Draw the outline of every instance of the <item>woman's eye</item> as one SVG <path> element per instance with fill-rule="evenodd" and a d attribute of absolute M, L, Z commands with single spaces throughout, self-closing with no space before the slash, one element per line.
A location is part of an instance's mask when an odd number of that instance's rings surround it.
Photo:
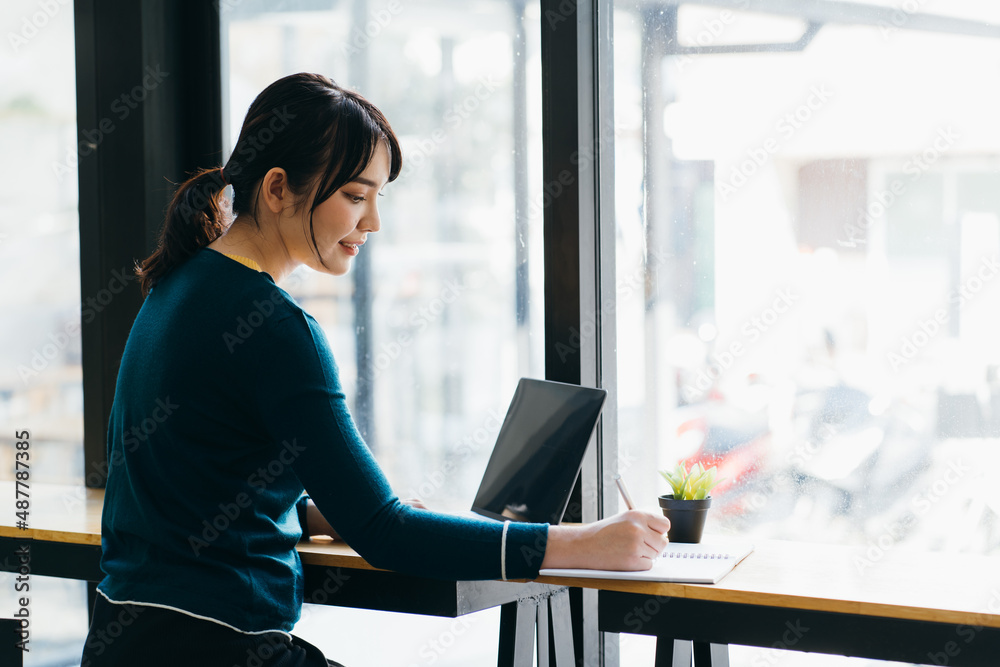
<path fill-rule="evenodd" d="M 358 203 L 366 201 L 366 198 L 362 196 L 352 195 L 348 195 L 348 196 L 351 200 L 354 203 Z"/>

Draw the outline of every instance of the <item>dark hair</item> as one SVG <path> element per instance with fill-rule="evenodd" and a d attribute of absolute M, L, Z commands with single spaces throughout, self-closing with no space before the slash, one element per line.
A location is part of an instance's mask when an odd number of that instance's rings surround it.
<path fill-rule="evenodd" d="M 228 183 L 234 187 L 232 209 L 234 217 L 246 211 L 257 226 L 257 197 L 264 175 L 274 167 L 284 168 L 289 187 L 294 194 L 305 194 L 318 182 L 319 186 L 311 204 L 309 220 L 311 241 L 321 262 L 313 228 L 313 211 L 339 188 L 358 177 L 367 167 L 381 141 L 386 141 L 390 156 L 389 182 L 400 173 L 402 159 L 398 140 L 383 114 L 360 94 L 344 89 L 322 74 L 298 73 L 278 79 L 260 93 L 249 108 L 234 150 L 224 167 L 198 170 L 179 186 L 168 207 L 157 249 L 136 268 L 144 296 L 170 271 L 223 234 L 230 223 L 224 208 L 222 193 Z"/>

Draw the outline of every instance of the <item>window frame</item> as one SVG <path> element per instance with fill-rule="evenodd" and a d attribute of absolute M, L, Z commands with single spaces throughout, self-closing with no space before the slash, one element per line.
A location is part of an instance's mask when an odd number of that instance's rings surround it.
<path fill-rule="evenodd" d="M 135 263 L 150 255 L 156 247 L 166 208 L 176 183 L 184 181 L 188 172 L 220 162 L 222 149 L 222 108 L 218 3 L 148 0 L 125 4 L 106 0 L 75 0 L 76 61 L 79 191 L 81 309 L 104 290 L 116 291 L 115 272 L 130 276 Z M 127 337 L 143 300 L 138 281 L 131 281 L 102 308 L 91 308 L 81 322 L 84 411 L 84 481 L 89 488 L 103 488 L 107 475 L 106 435 L 120 362 Z M 109 113 L 115 100 L 142 85 L 146 96 L 125 118 Z M 96 148 L 83 153 L 94 134 L 99 137 Z"/>
<path fill-rule="evenodd" d="M 195 169 L 221 164 L 225 115 L 222 79 L 225 60 L 220 12 L 227 10 L 224 2 L 144 0 L 123 4 L 106 0 L 75 0 L 78 141 L 84 142 L 87 129 L 99 127 L 111 102 L 141 82 L 150 69 L 168 73 L 118 130 L 105 134 L 93 154 L 82 155 L 79 163 L 81 282 L 81 303 L 106 286 L 116 270 L 124 273 L 154 251 L 173 188 Z M 612 5 L 595 0 L 569 4 L 563 0 L 541 0 L 543 182 L 560 191 L 543 207 L 545 378 L 551 380 L 606 388 L 610 394 L 565 519 L 592 522 L 619 509 L 614 485 L 605 484 L 618 470 L 614 299 L 615 295 L 613 171 L 613 134 L 600 130 L 599 119 L 613 119 L 612 52 Z M 103 488 L 107 473 L 106 436 L 120 361 L 130 329 L 143 302 L 137 280 L 132 282 L 89 321 L 82 321 L 84 409 L 84 478 L 88 487 Z M 575 589 L 571 600 L 577 656 L 587 664 L 617 664 L 617 636 L 597 632 L 597 592 Z"/>

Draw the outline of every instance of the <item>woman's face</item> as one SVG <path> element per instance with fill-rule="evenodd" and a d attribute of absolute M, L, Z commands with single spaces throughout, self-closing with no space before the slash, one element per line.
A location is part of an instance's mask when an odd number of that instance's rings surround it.
<path fill-rule="evenodd" d="M 313 225 L 317 249 L 325 261 L 326 267 L 319 260 L 313 248 L 310 236 L 308 207 L 304 206 L 301 214 L 302 236 L 305 243 L 304 248 L 299 248 L 301 262 L 317 271 L 334 275 L 344 275 L 350 268 L 352 259 L 360 253 L 369 233 L 376 232 L 381 228 L 376 202 L 380 191 L 388 181 L 390 166 L 389 152 L 384 142 L 380 142 L 368 166 L 355 180 L 344 185 L 318 206 L 313 213 Z"/>

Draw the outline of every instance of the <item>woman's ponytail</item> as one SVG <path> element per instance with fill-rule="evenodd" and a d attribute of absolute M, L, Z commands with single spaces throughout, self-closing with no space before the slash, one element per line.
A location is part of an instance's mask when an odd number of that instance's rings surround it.
<path fill-rule="evenodd" d="M 135 268 L 144 296 L 172 269 L 187 260 L 200 249 L 222 236 L 231 222 L 222 193 L 226 186 L 223 168 L 216 168 L 198 170 L 177 189 L 168 208 L 156 251 Z"/>

